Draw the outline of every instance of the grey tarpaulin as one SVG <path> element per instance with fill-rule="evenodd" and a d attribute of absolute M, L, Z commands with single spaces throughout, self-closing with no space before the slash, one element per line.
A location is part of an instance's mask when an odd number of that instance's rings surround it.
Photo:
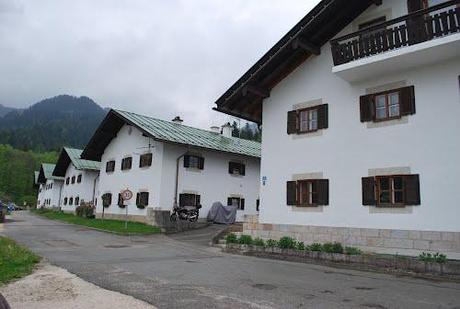
<path fill-rule="evenodd" d="M 218 202 L 214 202 L 208 214 L 207 219 L 209 221 L 211 221 L 215 223 L 228 224 L 232 224 L 236 221 L 237 206 L 224 206 L 222 203 Z"/>

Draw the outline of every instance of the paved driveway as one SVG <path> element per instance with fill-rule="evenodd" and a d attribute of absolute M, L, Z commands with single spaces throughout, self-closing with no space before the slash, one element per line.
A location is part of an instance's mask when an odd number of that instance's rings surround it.
<path fill-rule="evenodd" d="M 8 223 L 2 233 L 7 235 L 26 245 L 52 263 L 65 268 L 83 278 L 104 288 L 121 292 L 149 302 L 161 308 L 348 308 L 460 308 L 460 284 L 437 282 L 363 272 L 337 269 L 314 265 L 268 260 L 219 253 L 215 248 L 210 248 L 183 237 L 159 235 L 144 237 L 124 237 L 98 232 L 75 226 L 39 218 L 24 212 L 14 214 L 13 222 Z"/>

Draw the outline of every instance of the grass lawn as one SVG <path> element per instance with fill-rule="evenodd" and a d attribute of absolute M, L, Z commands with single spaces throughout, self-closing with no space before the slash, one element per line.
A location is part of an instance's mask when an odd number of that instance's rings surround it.
<path fill-rule="evenodd" d="M 34 254 L 25 248 L 17 244 L 11 239 L 0 236 L 0 285 L 6 284 L 11 281 L 25 276 L 29 274 L 33 271 L 35 265 L 40 261 L 40 257 Z"/>
<path fill-rule="evenodd" d="M 34 213 L 43 216 L 49 219 L 62 221 L 73 224 L 80 225 L 107 231 L 114 232 L 125 235 L 132 234 L 139 234 L 139 235 L 160 233 L 160 228 L 136 222 L 128 222 L 128 227 L 129 228 L 125 229 L 125 221 L 120 220 L 96 219 L 89 219 L 70 214 L 65 213 L 56 211 L 46 210 L 36 210 L 32 212 Z"/>

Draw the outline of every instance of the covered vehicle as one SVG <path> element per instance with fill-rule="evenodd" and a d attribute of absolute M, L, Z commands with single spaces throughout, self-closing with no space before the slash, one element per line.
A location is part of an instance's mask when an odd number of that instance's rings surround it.
<path fill-rule="evenodd" d="M 231 224 L 235 223 L 238 206 L 225 206 L 220 202 L 214 202 L 208 214 L 207 219 L 209 221 L 214 223 L 225 224 Z"/>

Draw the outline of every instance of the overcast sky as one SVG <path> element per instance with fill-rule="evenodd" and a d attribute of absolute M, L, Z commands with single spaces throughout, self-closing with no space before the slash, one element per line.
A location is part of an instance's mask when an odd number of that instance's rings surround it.
<path fill-rule="evenodd" d="M 103 107 L 113 107 L 167 119 L 179 114 L 187 124 L 206 128 L 231 118 L 211 110 L 216 99 L 229 87 L 320 0 L 0 0 L 0 104 L 15 107 L 26 107 L 42 99 L 60 94 L 90 97 Z"/>

